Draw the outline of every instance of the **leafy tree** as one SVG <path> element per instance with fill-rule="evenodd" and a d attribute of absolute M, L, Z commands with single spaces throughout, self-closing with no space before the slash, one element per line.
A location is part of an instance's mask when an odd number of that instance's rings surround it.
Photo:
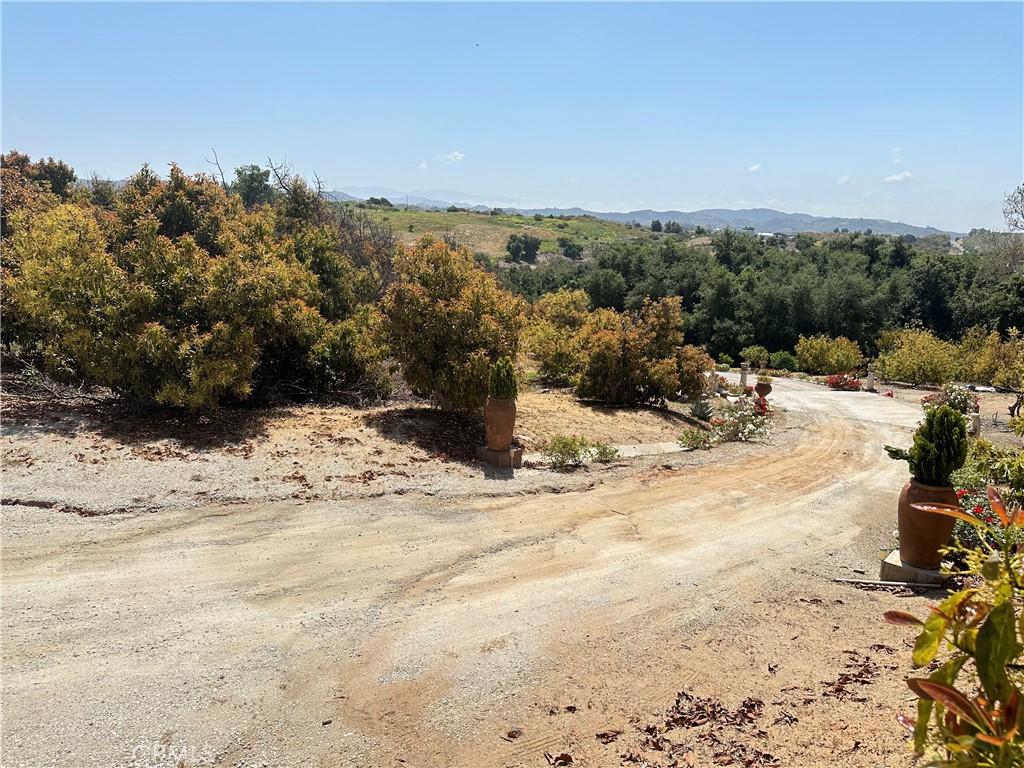
<path fill-rule="evenodd" d="M 527 261 L 534 261 L 536 257 L 542 242 L 539 238 L 526 234 L 520 234 L 516 233 L 509 236 L 506 249 L 514 261 L 526 260 Z"/>
<path fill-rule="evenodd" d="M 241 197 L 243 204 L 247 210 L 251 210 L 257 206 L 268 204 L 273 200 L 274 191 L 270 184 L 270 170 L 265 170 L 254 164 L 250 164 L 235 169 L 235 180 L 229 189 Z"/>
<path fill-rule="evenodd" d="M 626 280 L 616 271 L 609 269 L 598 269 L 591 274 L 585 283 L 585 289 L 590 299 L 591 305 L 595 308 L 609 308 L 617 310 L 623 309 L 625 296 L 627 288 Z"/>
<path fill-rule="evenodd" d="M 682 225 L 675 221 L 669 221 L 664 224 L 664 232 L 672 234 L 682 234 L 684 230 L 683 229 Z"/>
<path fill-rule="evenodd" d="M 558 245 L 562 252 L 562 255 L 569 259 L 579 259 L 582 255 L 583 250 L 581 245 L 569 237 L 564 235 L 558 237 L 557 241 Z"/>
<path fill-rule="evenodd" d="M 646 404 L 662 405 L 668 400 L 680 397 L 684 389 L 687 396 L 694 396 L 703 390 L 703 375 L 713 368 L 713 360 L 701 351 L 691 347 L 683 347 L 681 303 L 678 296 L 656 302 L 647 301 L 637 312 L 618 313 L 608 309 L 599 309 L 591 313 L 581 330 L 581 348 L 585 357 L 577 386 L 577 394 L 582 398 L 623 405 Z"/>
<path fill-rule="evenodd" d="M 650 227 L 652 232 L 662 232 L 662 224 L 660 220 L 654 219 L 651 223 Z"/>
<path fill-rule="evenodd" d="M 8 311 L 26 344 L 39 346 L 47 370 L 58 379 L 105 386 L 138 406 L 157 403 L 197 410 L 297 385 L 307 392 L 326 392 L 366 384 L 380 394 L 387 383 L 380 366 L 384 348 L 373 338 L 373 314 L 349 301 L 329 318 L 319 311 L 337 302 L 341 284 L 327 285 L 296 256 L 293 242 L 275 240 L 273 214 L 267 209 L 250 215 L 209 176 L 186 176 L 174 165 L 167 181 L 158 180 L 145 166 L 118 194 L 112 216 L 94 208 L 68 204 L 18 213 L 27 222 L 23 230 L 16 229 L 10 246 L 18 266 L 8 283 Z"/>
<path fill-rule="evenodd" d="M 394 354 L 401 364 L 405 379 L 418 395 L 433 397 L 443 409 L 471 412 L 481 408 L 486 400 L 489 364 L 504 356 L 515 358 L 526 315 L 524 302 L 499 288 L 494 278 L 476 265 L 470 252 L 464 248 L 453 250 L 445 243 L 427 236 L 411 248 L 400 247 L 396 259 L 398 278 L 382 299 L 383 324 Z"/>

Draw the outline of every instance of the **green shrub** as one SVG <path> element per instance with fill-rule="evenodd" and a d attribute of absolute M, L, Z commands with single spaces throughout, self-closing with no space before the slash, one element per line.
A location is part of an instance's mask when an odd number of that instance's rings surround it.
<path fill-rule="evenodd" d="M 1024 453 L 1018 448 L 996 446 L 988 440 L 978 438 L 970 441 L 964 468 L 983 479 L 977 487 L 991 484 L 999 487 L 1010 504 L 1024 504 Z"/>
<path fill-rule="evenodd" d="M 714 360 L 701 348 L 690 345 L 684 345 L 677 350 L 676 359 L 679 381 L 678 396 L 692 401 L 708 394 L 712 384 L 708 374 L 714 370 Z"/>
<path fill-rule="evenodd" d="M 963 467 L 968 454 L 968 442 L 964 416 L 946 405 L 942 405 L 927 412 L 924 423 L 915 432 L 913 445 L 909 451 L 887 446 L 886 450 L 892 458 L 909 462 L 911 475 L 920 483 L 932 486 L 948 486 L 953 472 Z"/>
<path fill-rule="evenodd" d="M 503 356 L 495 363 L 491 364 L 489 371 L 489 397 L 496 399 L 516 399 L 518 392 L 518 383 L 511 359 L 507 356 Z"/>
<path fill-rule="evenodd" d="M 771 354 L 769 359 L 771 368 L 776 370 L 795 371 L 799 364 L 798 360 L 795 355 L 786 351 L 779 351 Z"/>
<path fill-rule="evenodd" d="M 539 447 L 542 456 L 556 469 L 573 468 L 581 466 L 587 458 L 589 445 L 585 437 L 558 435 L 554 435 Z"/>
<path fill-rule="evenodd" d="M 941 340 L 928 330 L 907 329 L 883 334 L 878 341 L 879 353 L 876 365 L 877 372 L 884 380 L 906 382 L 914 384 L 946 384 L 956 376 L 958 364 L 956 345 Z"/>
<path fill-rule="evenodd" d="M 706 450 L 711 448 L 713 444 L 711 434 L 703 430 L 694 428 L 687 428 L 678 439 L 678 442 L 682 448 L 689 450 Z"/>
<path fill-rule="evenodd" d="M 589 315 L 589 300 L 585 292 L 579 290 L 571 291 L 563 289 L 555 293 L 545 295 L 534 305 L 533 318 L 527 332 L 529 351 L 538 362 L 540 376 L 552 382 L 572 384 L 582 368 L 583 360 L 579 330 Z"/>
<path fill-rule="evenodd" d="M 729 355 L 725 353 L 718 354 L 717 362 L 719 366 L 724 366 L 724 369 L 727 370 L 734 366 L 734 359 Z"/>
<path fill-rule="evenodd" d="M 844 373 L 856 370 L 865 361 L 857 343 L 844 337 L 832 338 L 822 335 L 808 337 L 800 336 L 795 349 L 798 369 L 811 374 L 827 375 Z"/>
<path fill-rule="evenodd" d="M 104 386 L 136 405 L 156 403 L 198 410 L 212 408 L 225 399 L 243 400 L 255 391 L 328 392 L 357 387 L 380 395 L 388 389 L 382 364 L 386 349 L 373 332 L 373 313 L 358 303 L 354 286 L 360 275 L 349 259 L 326 241 L 315 266 L 304 262 L 305 246 L 275 237 L 275 214 L 268 208 L 247 214 L 238 197 L 228 197 L 219 185 L 204 176 L 188 177 L 174 165 L 166 182 L 143 169 L 116 194 L 111 212 L 74 204 L 22 210 L 4 260 L 17 267 L 6 275 L 5 324 L 13 319 L 20 343 L 41 349 L 46 369 L 58 380 Z"/>
<path fill-rule="evenodd" d="M 619 455 L 618 449 L 601 441 L 596 441 L 589 446 L 589 454 L 593 461 L 601 463 L 608 463 L 615 460 Z"/>
<path fill-rule="evenodd" d="M 605 309 L 593 311 L 581 331 L 581 348 L 584 352 L 585 358 L 577 386 L 577 396 L 586 399 L 592 399 L 618 405 L 651 404 L 662 405 L 668 399 L 677 397 L 680 390 L 680 361 L 687 362 L 692 359 L 678 349 L 682 341 L 681 301 L 677 296 L 655 302 L 646 299 L 640 311 L 620 313 Z"/>
<path fill-rule="evenodd" d="M 751 345 L 744 348 L 740 351 L 740 358 L 752 366 L 760 366 L 762 361 L 766 362 L 770 359 L 770 354 L 765 346 L 757 345 Z"/>
<path fill-rule="evenodd" d="M 381 301 L 384 326 L 394 355 L 402 365 L 404 377 L 416 394 L 434 398 L 442 408 L 471 412 L 480 409 L 486 400 L 490 362 L 504 356 L 515 357 L 525 319 L 526 305 L 522 300 L 498 288 L 493 276 L 479 269 L 467 248 L 452 250 L 446 243 L 427 236 L 410 248 L 400 248 L 396 261 L 397 279 Z"/>

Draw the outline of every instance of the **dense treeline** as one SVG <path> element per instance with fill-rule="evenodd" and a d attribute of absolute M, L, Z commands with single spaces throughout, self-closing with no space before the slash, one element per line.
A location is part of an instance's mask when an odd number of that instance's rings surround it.
<path fill-rule="evenodd" d="M 1024 278 L 1018 238 L 979 237 L 959 256 L 919 250 L 906 239 L 860 234 L 798 235 L 793 248 L 779 237 L 769 243 L 729 229 L 695 241 L 679 231 L 600 247 L 584 262 L 556 256 L 537 266 L 483 266 L 468 249 L 427 235 L 411 248 L 358 207 L 330 201 L 320 189 L 280 166 L 237 168 L 232 182 L 202 174 L 189 176 L 174 164 L 164 180 L 145 167 L 120 186 L 94 178 L 82 184 L 66 163 L 11 152 L 2 157 L 2 344 L 63 381 L 100 385 L 138 406 L 161 404 L 198 410 L 233 401 L 346 393 L 384 397 L 397 364 L 412 390 L 448 408 L 474 412 L 486 398 L 488 366 L 503 356 L 527 352 L 545 377 L 575 386 L 580 396 L 612 403 L 636 404 L 699 397 L 715 360 L 745 353 L 815 373 L 844 371 L 861 363 L 863 350 L 896 379 L 943 382 L 958 376 L 1020 388 L 1024 374 Z"/>
<path fill-rule="evenodd" d="M 880 333 L 906 326 L 924 327 L 944 339 L 956 339 L 978 325 L 1005 334 L 1013 327 L 1024 328 L 1024 272 L 1016 265 L 1020 256 L 1013 253 L 939 254 L 919 251 L 904 238 L 848 233 L 797 236 L 794 249 L 770 245 L 751 235 L 727 230 L 713 234 L 710 246 L 694 246 L 669 237 L 655 243 L 620 243 L 598 248 L 594 260 L 581 264 L 557 258 L 534 269 L 500 269 L 501 280 L 508 288 L 532 301 L 561 288 L 586 290 L 593 308 L 639 309 L 647 298 L 681 297 L 689 342 L 706 346 L 712 354 L 736 356 L 746 346 L 757 343 L 771 350 L 793 350 L 801 335 L 847 336 L 873 355 Z"/>
<path fill-rule="evenodd" d="M 72 169 L 52 159 L 36 163 L 14 151 L 3 157 L 3 343 L 40 358 L 48 373 L 60 380 L 105 386 L 135 404 L 157 403 L 194 409 L 280 392 L 299 394 L 354 389 L 380 395 L 388 389 L 376 304 L 390 280 L 395 244 L 392 234 L 355 212 L 341 213 L 304 181 L 277 168 L 277 189 L 269 187 L 269 172 L 239 168 L 236 195 L 205 175 L 188 176 L 173 164 L 165 181 L 145 167 L 119 188 L 101 181 L 78 186 Z"/>

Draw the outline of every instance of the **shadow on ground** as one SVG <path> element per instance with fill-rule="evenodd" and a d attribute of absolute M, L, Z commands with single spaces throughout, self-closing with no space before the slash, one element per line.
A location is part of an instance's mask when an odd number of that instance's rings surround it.
<path fill-rule="evenodd" d="M 367 414 L 364 418 L 364 423 L 385 438 L 397 443 L 412 443 L 432 455 L 447 461 L 475 464 L 475 449 L 485 444 L 485 436 L 482 424 L 459 414 L 428 407 L 414 406 Z"/>

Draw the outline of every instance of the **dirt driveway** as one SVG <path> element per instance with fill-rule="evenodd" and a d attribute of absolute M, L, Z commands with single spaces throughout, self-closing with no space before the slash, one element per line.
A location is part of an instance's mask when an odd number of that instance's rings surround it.
<path fill-rule="evenodd" d="M 879 549 L 889 546 L 897 498 L 907 468 L 886 458 L 882 443 L 907 444 L 921 410 L 891 399 L 778 380 L 773 400 L 787 409 L 787 428 L 766 447 L 693 466 L 663 468 L 655 461 L 581 491 L 457 499 L 411 493 L 371 498 L 253 503 L 90 518 L 21 506 L 4 508 L 3 591 L 3 766 L 61 766 L 521 766 L 573 765 L 910 765 L 912 761 L 896 713 L 911 713 L 913 697 L 902 681 L 908 670 L 910 631 L 881 624 L 880 613 L 889 607 L 924 612 L 925 597 L 859 590 L 831 581 L 836 576 L 877 575 Z"/>

